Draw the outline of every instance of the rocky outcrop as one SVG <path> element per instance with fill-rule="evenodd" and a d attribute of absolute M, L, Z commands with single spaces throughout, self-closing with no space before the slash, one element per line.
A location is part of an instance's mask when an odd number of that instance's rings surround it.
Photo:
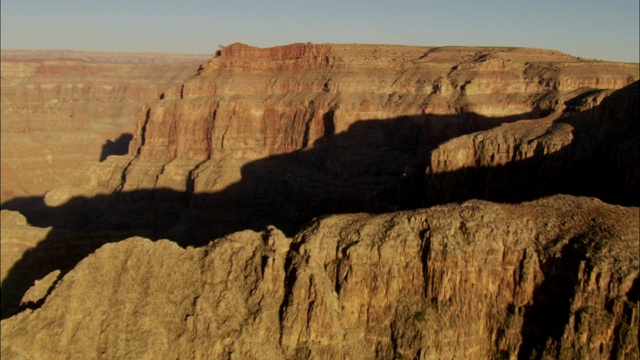
<path fill-rule="evenodd" d="M 457 205 L 380 215 L 356 214 L 333 216 L 316 220 L 291 239 L 273 227 L 260 232 L 244 231 L 218 239 L 201 248 L 181 248 L 165 239 L 154 243 L 140 237 L 104 246 L 84 260 L 57 283 L 40 308 L 23 312 L 2 322 L 2 358 L 83 358 L 176 358 L 185 359 L 224 358 L 260 359 L 355 358 L 393 359 L 400 358 L 456 358 L 583 359 L 638 358 L 638 346 L 638 209 L 608 205 L 594 199 L 557 196 L 519 205 L 500 205 L 476 200 Z M 52 273 L 28 294 L 35 293 L 58 274 Z"/>
<path fill-rule="evenodd" d="M 397 142 L 416 142 L 411 161 L 418 164 L 428 161 L 430 151 L 446 140 L 521 119 L 538 119 L 562 110 L 565 100 L 597 89 L 618 89 L 638 79 L 637 65 L 615 64 L 583 60 L 552 51 L 511 48 L 425 48 L 413 47 L 297 44 L 260 50 L 240 43 L 223 48 L 190 80 L 165 92 L 162 101 L 150 108 L 140 120 L 132 141 L 128 159 L 119 159 L 121 171 L 114 176 L 107 187 L 124 191 L 165 188 L 186 192 L 204 193 L 224 189 L 240 180 L 242 167 L 252 161 L 277 155 L 313 151 L 321 147 L 332 149 L 356 148 L 362 143 L 380 142 L 380 130 L 363 130 L 356 139 L 343 135 L 358 127 L 364 128 L 376 121 L 396 119 L 420 134 L 417 139 L 402 139 Z M 313 167 L 329 169 L 344 161 L 339 152 L 326 150 L 330 154 L 314 162 Z M 367 174 L 366 163 L 358 171 Z"/>
<path fill-rule="evenodd" d="M 13 299 L 20 299 L 24 293 L 24 288 L 30 286 L 27 280 L 26 284 L 19 284 L 20 279 L 31 279 L 30 274 L 20 274 L 20 276 L 12 276 L 14 280 L 6 281 L 11 270 L 15 271 L 14 267 L 25 254 L 34 249 L 41 240 L 46 238 L 47 234 L 51 229 L 41 228 L 29 226 L 25 217 L 18 213 L 13 211 L 1 210 L 1 219 L 0 250 L 2 254 L 1 270 L 3 314 L 5 311 L 5 306 Z"/>
<path fill-rule="evenodd" d="M 639 82 L 636 82 L 618 91 L 594 90 L 566 100 L 564 110 L 535 121 L 519 121 L 489 130 L 458 137 L 442 144 L 432 151 L 425 182 L 427 189 L 425 197 L 432 203 L 441 203 L 476 198 L 515 202 L 560 192 L 596 196 L 609 202 L 638 205 L 640 201 L 638 177 L 640 140 Z"/>
<path fill-rule="evenodd" d="M 190 79 L 161 93 L 159 102 L 142 110 L 126 156 L 111 157 L 98 166 L 92 166 L 75 180 L 74 186 L 91 190 L 88 195 L 118 193 L 115 205 L 124 215 L 116 219 L 96 203 L 101 228 L 137 221 L 135 227 L 153 229 L 155 239 L 165 237 L 166 228 L 178 242 L 205 243 L 212 239 L 242 229 L 259 230 L 272 223 L 290 236 L 314 217 L 326 214 L 363 211 L 382 212 L 474 198 L 516 202 L 558 193 L 597 196 L 611 202 L 637 205 L 637 151 L 633 149 L 635 134 L 633 88 L 604 100 L 614 90 L 638 80 L 637 65 L 584 60 L 553 51 L 515 48 L 479 48 L 457 47 L 429 48 L 399 46 L 302 44 L 262 49 L 234 43 L 222 49 Z M 72 200 L 83 192 L 53 191 L 47 198 L 68 206 L 53 211 L 81 217 Z M 595 177 L 589 166 L 598 165 L 610 178 Z M 137 212 L 146 206 L 162 210 L 152 217 Z M 612 120 L 610 115 L 620 112 L 625 120 Z M 131 208 L 121 203 L 135 199 Z M 22 210 L 7 202 L 5 208 Z M 39 225 L 57 225 L 54 220 Z"/>
<path fill-rule="evenodd" d="M 183 81 L 195 73 L 200 63 L 205 61 L 205 57 L 157 54 L 129 54 L 56 51 L 2 50 L 2 88 L 1 92 L 2 124 L 2 203 L 17 197 L 43 195 L 56 186 L 73 184 L 73 178 L 68 175 L 82 163 L 87 161 L 96 162 L 114 154 L 125 154 L 135 126 L 138 113 L 144 104 L 154 104 L 163 90 L 174 83 Z"/>
<path fill-rule="evenodd" d="M 2 208 L 21 211 L 33 225 L 55 229 L 43 240 L 43 247 L 56 246 L 58 233 L 114 233 L 85 247 L 73 247 L 71 259 L 81 259 L 105 243 L 136 235 L 156 239 L 169 238 L 184 246 L 205 244 L 214 239 L 244 229 L 259 231 L 272 224 L 290 237 L 316 216 L 363 211 L 378 213 L 475 198 L 499 201 L 518 202 L 558 193 L 596 196 L 609 202 L 638 205 L 637 83 L 616 91 L 612 90 L 638 78 L 637 65 L 587 61 L 553 51 L 511 48 L 431 48 L 366 45 L 325 45 L 299 44 L 263 50 L 235 43 L 223 49 L 186 82 L 160 93 L 158 102 L 141 110 L 127 156 L 109 157 L 100 163 L 85 165 L 70 184 L 50 190 L 46 196 L 5 201 Z M 37 252 L 16 267 L 29 270 L 44 260 Z M 56 269 L 52 265 L 33 273 L 30 283 Z M 591 84 L 611 89 L 593 89 Z"/>

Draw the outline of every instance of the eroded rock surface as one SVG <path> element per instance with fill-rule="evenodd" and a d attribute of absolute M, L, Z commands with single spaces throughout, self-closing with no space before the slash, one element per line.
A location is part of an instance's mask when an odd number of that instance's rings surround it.
<path fill-rule="evenodd" d="M 638 208 L 606 204 L 598 199 L 558 195 L 515 206 L 467 199 L 476 198 L 516 203 L 558 193 L 595 196 L 618 205 L 638 205 L 638 65 L 584 60 L 553 51 L 515 48 L 424 47 L 305 44 L 263 49 L 236 43 L 221 49 L 187 79 L 187 64 L 145 64 L 150 59 L 118 55 L 118 64 L 71 60 L 39 60 L 3 66 L 3 209 L 20 210 L 26 216 L 2 210 L 2 356 L 10 358 L 420 358 L 638 358 Z M 81 165 L 56 188 L 44 184 L 43 154 L 34 155 L 28 186 L 5 193 L 5 177 L 11 163 L 31 156 L 29 141 L 53 136 L 76 146 L 65 129 L 86 126 L 100 135 L 137 121 L 130 138 L 112 140 L 103 147 L 108 153 L 127 145 L 128 153 Z M 63 111 L 97 115 L 97 123 L 46 117 Z M 5 102 L 15 121 L 6 122 L 17 140 L 5 142 Z M 131 76 L 141 79 L 112 85 L 112 75 Z M 100 85 L 82 83 L 85 77 L 102 79 Z M 10 72 L 10 87 L 4 88 L 5 69 Z M 452 201 L 465 203 L 416 209 Z M 57 155 L 80 153 L 59 148 Z"/>
<path fill-rule="evenodd" d="M 436 48 L 389 46 L 296 44 L 266 49 L 255 48 L 242 44 L 233 44 L 221 50 L 192 79 L 167 91 L 160 102 L 149 109 L 146 116 L 141 118 L 132 142 L 129 158 L 120 160 L 119 169 L 109 183 L 100 185 L 125 191 L 162 188 L 185 192 L 200 193 L 222 190 L 241 180 L 245 166 L 258 159 L 299 152 L 306 162 L 330 177 L 337 192 L 351 182 L 361 196 L 371 195 L 398 182 L 403 173 L 425 170 L 419 165 L 428 161 L 430 151 L 449 139 L 522 119 L 537 119 L 564 109 L 566 100 L 600 89 L 619 89 L 639 79 L 636 64 L 608 63 L 584 60 L 553 51 L 515 48 Z M 353 180 L 354 176 L 373 180 L 369 186 Z"/>
<path fill-rule="evenodd" d="M 477 198 L 498 201 L 519 202 L 559 193 L 595 196 L 612 203 L 638 205 L 638 65 L 585 60 L 549 50 L 512 48 L 422 47 L 363 45 L 296 44 L 265 49 L 234 43 L 222 49 L 190 79 L 163 92 L 159 102 L 142 110 L 127 155 L 112 158 L 79 171 L 73 186 L 51 190 L 38 205 L 54 213 L 47 222 L 25 213 L 38 225 L 86 230 L 86 224 L 101 230 L 116 228 L 132 231 L 131 236 L 146 228 L 153 238 L 170 238 L 184 244 L 203 244 L 216 237 L 245 229 L 259 230 L 272 223 L 290 236 L 314 217 L 327 214 L 365 211 L 378 213 Z M 23 211 L 18 202 L 3 204 L 6 208 Z"/>
<path fill-rule="evenodd" d="M 2 255 L 1 272 L 2 281 L 4 281 L 9 271 L 19 259 L 23 257 L 24 253 L 30 250 L 36 246 L 39 240 L 45 238 L 50 229 L 34 227 L 29 225 L 25 217 L 19 213 L 13 211 L 3 210 L 0 212 L 2 225 L 0 229 L 2 232 L 0 237 L 2 246 L 1 251 Z"/>
<path fill-rule="evenodd" d="M 635 205 L 640 204 L 639 182 L 640 156 L 640 96 L 639 81 L 618 90 L 595 90 L 566 100 L 564 110 L 534 121 L 521 121 L 458 137 L 442 144 L 431 153 L 425 181 L 426 191 L 425 198 L 437 203 L 443 203 L 474 198 L 516 202 L 556 193 L 568 193 L 595 196 L 612 203 Z"/>
<path fill-rule="evenodd" d="M 102 247 L 62 278 L 40 309 L 26 311 L 2 322 L 2 358 L 97 359 L 101 358 L 174 359 L 240 358 L 245 359 L 371 358 L 380 359 L 411 358 L 520 358 L 602 359 L 638 357 L 638 209 L 609 205 L 595 199 L 556 196 L 518 205 L 502 205 L 479 201 L 380 215 L 356 214 L 332 216 L 317 220 L 290 240 L 276 228 L 241 232 L 218 239 L 201 248 L 181 248 L 167 240 L 153 242 L 139 237 Z"/>
<path fill-rule="evenodd" d="M 74 178 L 68 175 L 85 161 L 96 162 L 114 154 L 126 154 L 135 126 L 138 114 L 144 104 L 153 104 L 158 100 L 161 92 L 172 84 L 183 81 L 195 73 L 200 63 L 206 61 L 208 56 L 198 55 L 98 53 L 71 51 L 48 51 L 2 50 L 2 89 L 1 93 L 2 123 L 2 203 L 17 197 L 41 195 L 55 187 L 72 183 Z"/>
<path fill-rule="evenodd" d="M 13 50 L 1 50 L 0 55 L 1 61 L 31 61 L 54 60 L 64 59 L 65 60 L 79 60 L 85 62 L 118 63 L 199 63 L 207 60 L 211 56 L 204 54 L 193 54 L 138 52 L 113 52 L 91 51 L 65 50 Z"/>

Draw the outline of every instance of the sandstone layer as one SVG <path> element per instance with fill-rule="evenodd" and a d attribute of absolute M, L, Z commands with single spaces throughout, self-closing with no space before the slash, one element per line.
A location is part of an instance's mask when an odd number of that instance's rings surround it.
<path fill-rule="evenodd" d="M 0 55 L 1 61 L 31 61 L 54 60 L 79 60 L 85 62 L 114 63 L 197 63 L 206 61 L 211 56 L 206 54 L 190 54 L 168 53 L 138 52 L 116 52 L 94 51 L 62 50 L 1 50 Z"/>
<path fill-rule="evenodd" d="M 639 180 L 640 162 L 640 96 L 639 81 L 618 90 L 593 90 L 564 101 L 564 110 L 534 121 L 521 121 L 484 131 L 458 137 L 441 145 L 431 153 L 425 181 L 426 191 L 425 198 L 440 203 L 476 198 L 490 199 L 496 201 L 521 201 L 555 193 L 567 193 L 594 196 L 612 203 L 636 205 L 640 204 Z"/>
<path fill-rule="evenodd" d="M 638 357 L 638 258 L 638 209 L 605 204 L 596 199 L 556 196 L 518 205 L 501 205 L 475 200 L 460 204 L 379 215 L 360 214 L 336 215 L 315 221 L 291 239 L 273 227 L 260 232 L 244 231 L 218 239 L 201 248 L 181 248 L 168 240 L 153 242 L 139 237 L 101 247 L 56 283 L 56 272 L 43 280 L 52 290 L 38 282 L 30 294 L 51 292 L 42 306 L 2 321 L 2 358 L 110 359 L 115 358 L 158 359 L 365 359 L 429 359 L 452 358 L 479 359 L 633 359 Z"/>
<path fill-rule="evenodd" d="M 205 56 L 156 54 L 130 54 L 53 51 L 2 50 L 1 122 L 2 142 L 2 201 L 32 195 L 42 195 L 53 188 L 68 183 L 67 174 L 86 161 L 96 162 L 112 154 L 124 154 L 134 131 L 138 113 L 144 104 L 154 104 L 163 90 L 174 83 L 183 81 L 194 74 Z"/>
<path fill-rule="evenodd" d="M 174 239 L 196 238 L 204 242 L 231 232 L 248 228 L 259 230 L 272 223 L 290 235 L 313 217 L 325 214 L 362 211 L 382 212 L 474 198 L 516 202 L 558 193 L 597 196 L 614 203 L 638 205 L 638 122 L 637 65 L 586 60 L 548 50 L 515 48 L 425 47 L 308 44 L 262 49 L 236 43 L 222 49 L 190 79 L 161 93 L 159 102 L 141 111 L 128 154 L 89 168 L 75 182 L 76 189 L 93 189 L 84 196 L 115 193 L 114 206 L 133 199 L 137 226 L 158 230 L 154 237 L 160 239 L 169 227 Z M 52 190 L 42 202 L 51 205 L 68 204 L 56 213 L 74 211 L 84 190 L 61 189 Z M 140 219 L 143 201 L 158 210 L 152 219 Z M 594 166 L 609 177 L 604 180 L 589 167 Z M 117 221 L 106 227 L 130 227 Z M 14 203 L 4 207 L 21 211 Z"/>

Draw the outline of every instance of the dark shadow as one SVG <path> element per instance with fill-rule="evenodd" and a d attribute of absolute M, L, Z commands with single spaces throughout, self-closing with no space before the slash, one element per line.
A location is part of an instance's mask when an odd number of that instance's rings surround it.
<path fill-rule="evenodd" d="M 615 144 L 586 146 L 592 141 L 608 141 L 605 136 L 624 134 L 637 144 L 638 116 L 603 121 L 599 118 L 620 109 L 614 106 L 605 111 L 603 106 L 559 121 L 572 122 L 576 135 L 573 143 L 557 152 L 493 168 L 471 168 L 444 174 L 426 174 L 430 151 L 449 139 L 522 119 L 530 119 L 544 114 L 530 113 L 501 118 L 489 118 L 474 114 L 447 116 L 422 114 L 383 120 L 356 121 L 345 133 L 334 134 L 333 109 L 323 116 L 325 135 L 308 148 L 251 162 L 241 169 L 242 180 L 216 193 L 191 193 L 162 189 L 121 192 L 89 198 L 77 197 L 58 207 L 47 207 L 42 198 L 19 198 L 3 203 L 2 208 L 22 212 L 33 226 L 53 227 L 47 237 L 15 264 L 2 284 L 2 318 L 21 310 L 18 305 L 22 295 L 35 281 L 60 268 L 62 276 L 88 255 L 104 244 L 137 235 L 153 239 L 169 239 L 183 246 L 201 246 L 216 238 L 245 229 L 260 231 L 272 224 L 290 236 L 315 217 L 331 214 L 353 212 L 377 213 L 416 208 L 440 203 L 478 198 L 496 201 L 518 202 L 560 192 L 577 195 L 600 195 L 608 201 L 619 203 L 637 203 L 637 145 L 631 156 L 636 162 L 608 161 L 619 152 Z M 611 130 L 603 136 L 598 121 Z M 590 151 L 594 147 L 603 154 Z M 603 184 L 612 186 L 601 190 Z"/>
<path fill-rule="evenodd" d="M 108 139 L 102 147 L 101 154 L 99 160 L 101 162 L 107 159 L 108 156 L 115 155 L 126 155 L 128 151 L 129 144 L 133 138 L 133 134 L 127 133 L 123 133 L 114 141 Z"/>
<path fill-rule="evenodd" d="M 217 193 L 192 193 L 162 189 L 121 192 L 89 198 L 77 197 L 58 207 L 47 207 L 42 197 L 17 198 L 3 203 L 1 208 L 21 212 L 33 226 L 53 227 L 48 236 L 16 263 L 2 285 L 2 317 L 16 312 L 21 297 L 34 281 L 59 268 L 63 275 L 89 254 L 104 244 L 137 235 L 153 239 L 169 238 L 182 246 L 200 246 L 216 238 L 245 229 L 260 231 L 272 224 L 291 236 L 304 224 L 316 217 L 329 214 L 351 212 L 383 212 L 422 206 L 421 193 L 428 152 L 440 142 L 461 135 L 540 115 L 531 113 L 501 118 L 486 118 L 473 113 L 453 116 L 415 115 L 383 120 L 368 120 L 356 122 L 345 133 L 335 134 L 334 114 L 338 107 L 333 107 L 322 116 L 324 136 L 305 149 L 252 162 L 241 168 L 242 180 Z"/>
<path fill-rule="evenodd" d="M 571 125 L 573 138 L 570 144 L 553 153 L 545 154 L 539 143 L 534 155 L 522 161 L 514 161 L 501 166 L 485 167 L 481 166 L 466 168 L 447 173 L 427 174 L 424 184 L 424 205 L 431 205 L 463 201 L 474 198 L 500 202 L 520 202 L 560 193 L 581 196 L 592 196 L 609 203 L 631 206 L 640 206 L 639 180 L 640 176 L 640 110 L 638 81 L 608 96 L 599 106 L 580 112 L 566 113 L 555 122 L 554 126 Z"/>
<path fill-rule="evenodd" d="M 540 359 L 550 355 L 548 351 L 556 351 L 552 356 L 557 357 L 564 330 L 569 321 L 571 314 L 571 303 L 576 285 L 579 281 L 580 271 L 580 263 L 587 260 L 586 255 L 588 251 L 587 247 L 582 239 L 576 238 L 571 240 L 561 249 L 561 256 L 549 258 L 539 265 L 544 275 L 544 281 L 533 290 L 533 303 L 526 307 L 523 315 L 522 336 L 522 342 L 519 348 L 518 355 L 518 360 Z"/>

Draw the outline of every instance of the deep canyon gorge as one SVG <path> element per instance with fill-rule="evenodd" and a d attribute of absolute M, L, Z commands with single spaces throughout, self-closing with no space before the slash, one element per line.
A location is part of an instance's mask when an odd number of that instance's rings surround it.
<path fill-rule="evenodd" d="M 2 358 L 277 359 L 461 359 L 634 359 L 640 357 L 638 325 L 640 321 L 639 228 L 639 65 L 582 59 L 552 50 L 494 47 L 426 47 L 382 45 L 295 44 L 265 49 L 234 43 L 209 56 L 3 51 L 2 57 Z"/>

